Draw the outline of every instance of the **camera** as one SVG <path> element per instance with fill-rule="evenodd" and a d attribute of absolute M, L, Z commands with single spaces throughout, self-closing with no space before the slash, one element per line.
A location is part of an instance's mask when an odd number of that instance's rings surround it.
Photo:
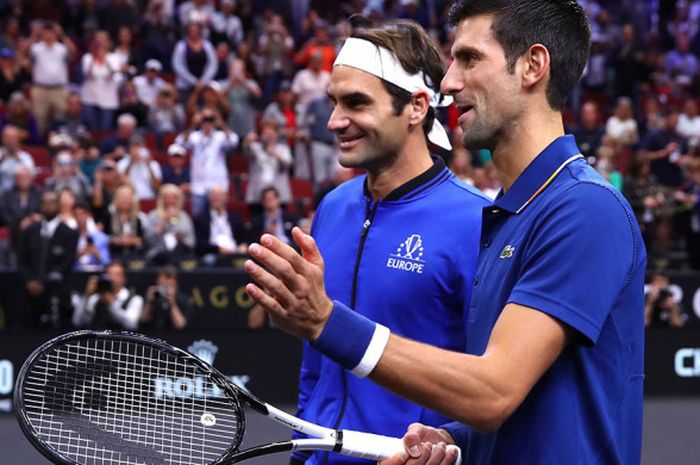
<path fill-rule="evenodd" d="M 97 294 L 103 294 L 109 292 L 113 292 L 114 290 L 113 282 L 109 276 L 105 274 L 99 276 L 97 283 Z"/>

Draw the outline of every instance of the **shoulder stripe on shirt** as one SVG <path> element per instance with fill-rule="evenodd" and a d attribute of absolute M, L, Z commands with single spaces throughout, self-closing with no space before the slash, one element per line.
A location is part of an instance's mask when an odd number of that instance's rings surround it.
<path fill-rule="evenodd" d="M 520 214 L 544 189 L 548 186 L 567 165 L 579 158 L 583 158 L 583 154 L 578 154 L 571 157 L 562 163 L 552 174 L 533 194 L 516 212 L 516 214 Z"/>

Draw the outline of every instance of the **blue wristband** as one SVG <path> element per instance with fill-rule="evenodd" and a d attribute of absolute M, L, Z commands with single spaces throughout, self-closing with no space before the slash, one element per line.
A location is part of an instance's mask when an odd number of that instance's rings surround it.
<path fill-rule="evenodd" d="M 327 322 L 320 336 L 311 344 L 314 348 L 345 368 L 351 371 L 359 364 L 368 348 L 374 335 L 377 324 L 337 301 L 333 301 L 334 306 Z"/>

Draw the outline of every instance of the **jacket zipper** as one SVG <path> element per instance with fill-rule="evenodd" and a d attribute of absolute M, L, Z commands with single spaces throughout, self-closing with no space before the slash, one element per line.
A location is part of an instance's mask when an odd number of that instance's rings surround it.
<path fill-rule="evenodd" d="M 368 200 L 366 204 L 366 218 L 363 224 L 358 251 L 356 258 L 353 276 L 351 302 L 350 308 L 354 310 L 356 303 L 357 284 L 359 269 L 364 247 L 368 233 L 377 211 L 380 201 L 375 202 L 373 206 L 371 200 Z M 345 370 L 341 370 L 341 374 L 343 386 L 343 398 L 340 411 L 334 424 L 333 429 L 337 429 L 344 415 L 347 401 L 347 382 Z M 329 452 L 325 452 L 324 464 L 328 465 Z"/>

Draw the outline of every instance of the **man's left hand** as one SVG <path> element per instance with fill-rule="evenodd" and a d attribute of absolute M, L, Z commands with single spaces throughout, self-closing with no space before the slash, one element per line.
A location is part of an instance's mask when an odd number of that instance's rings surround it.
<path fill-rule="evenodd" d="M 269 312 L 272 322 L 279 328 L 298 337 L 313 341 L 320 335 L 330 315 L 333 304 L 325 292 L 324 279 L 324 262 L 313 238 L 296 227 L 292 231 L 293 239 L 303 252 L 301 256 L 291 247 L 270 234 L 266 234 L 261 237 L 260 244 L 252 244 L 248 250 L 250 255 L 264 266 L 264 268 L 251 260 L 246 260 L 245 269 L 258 284 L 248 284 L 245 289 L 252 298 Z"/>

